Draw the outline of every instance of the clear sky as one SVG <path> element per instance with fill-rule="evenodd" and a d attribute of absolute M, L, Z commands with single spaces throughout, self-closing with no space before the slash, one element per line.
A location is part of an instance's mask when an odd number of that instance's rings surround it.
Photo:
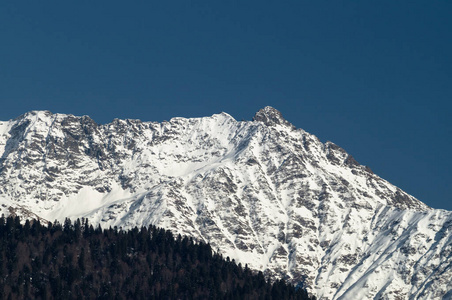
<path fill-rule="evenodd" d="M 56 1 L 0 1 L 0 120 L 6 121 L 31 110 L 49 110 L 53 112 L 90 116 L 99 123 L 107 123 L 116 118 L 140 119 L 144 121 L 163 121 L 175 116 L 188 117 L 207 116 L 224 111 L 239 120 L 250 120 L 256 111 L 267 105 L 275 107 L 294 125 L 316 135 L 323 141 L 332 141 L 345 149 L 361 163 L 370 166 L 374 172 L 433 207 L 452 210 L 452 120 L 452 1 L 187 1 Z"/>

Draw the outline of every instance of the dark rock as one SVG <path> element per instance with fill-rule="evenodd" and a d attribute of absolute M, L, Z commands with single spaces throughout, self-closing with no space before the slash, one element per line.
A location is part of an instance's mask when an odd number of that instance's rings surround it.
<path fill-rule="evenodd" d="M 270 126 L 281 125 L 289 127 L 293 129 L 295 129 L 295 128 L 291 123 L 284 119 L 284 118 L 280 112 L 272 107 L 268 106 L 258 111 L 253 118 L 253 121 L 259 121 L 264 123 L 265 125 Z"/>

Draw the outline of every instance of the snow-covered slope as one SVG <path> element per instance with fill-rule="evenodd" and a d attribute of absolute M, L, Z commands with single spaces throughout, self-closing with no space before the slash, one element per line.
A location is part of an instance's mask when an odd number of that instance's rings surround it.
<path fill-rule="evenodd" d="M 168 122 L 158 123 L 116 119 L 111 124 L 99 125 L 89 118 L 38 111 L 29 112 L 13 120 L 0 123 L 0 208 L 5 215 L 11 213 L 52 221 L 56 219 L 87 217 L 94 223 L 125 228 L 153 224 L 208 242 L 222 253 L 254 269 L 264 270 L 273 277 L 284 277 L 296 283 L 302 283 L 320 299 L 452 299 L 452 212 L 432 209 L 376 175 L 368 168 L 359 164 L 341 148 L 330 142 L 323 144 L 314 136 L 292 125 L 275 109 L 267 107 L 257 113 L 252 121 L 239 122 L 226 113 L 195 119 L 173 118 Z"/>

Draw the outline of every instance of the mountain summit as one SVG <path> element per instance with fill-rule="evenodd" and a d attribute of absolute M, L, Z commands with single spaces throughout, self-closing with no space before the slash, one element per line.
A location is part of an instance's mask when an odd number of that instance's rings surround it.
<path fill-rule="evenodd" d="M 50 221 L 88 217 L 92 223 L 127 228 L 152 224 L 207 242 L 223 254 L 256 270 L 261 270 L 273 278 L 284 278 L 305 286 L 320 299 L 446 299 L 452 297 L 452 212 L 433 209 L 381 178 L 357 162 L 343 149 L 331 142 L 322 143 L 315 136 L 294 127 L 274 108 L 267 107 L 256 113 L 253 121 L 239 122 L 225 113 L 202 118 L 175 118 L 162 123 L 115 119 L 111 124 L 98 125 L 91 118 L 45 112 L 31 112 L 13 120 L 0 123 L 0 208 L 5 215 L 13 214 Z"/>
<path fill-rule="evenodd" d="M 258 121 L 262 122 L 266 125 L 269 126 L 282 125 L 290 127 L 295 130 L 295 127 L 290 123 L 286 120 L 284 118 L 280 112 L 274 108 L 269 106 L 267 106 L 256 113 L 253 119 L 253 121 Z"/>

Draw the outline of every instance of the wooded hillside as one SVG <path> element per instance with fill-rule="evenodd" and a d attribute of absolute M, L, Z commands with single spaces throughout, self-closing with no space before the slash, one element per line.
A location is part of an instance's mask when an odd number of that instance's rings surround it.
<path fill-rule="evenodd" d="M 5 299 L 310 299 L 305 290 L 296 288 L 282 280 L 272 283 L 264 278 L 262 272 L 255 274 L 248 269 L 213 252 L 209 244 L 197 243 L 187 237 L 175 236 L 169 231 L 151 226 L 124 231 L 116 228 L 104 229 L 90 225 L 87 220 L 77 220 L 73 223 L 67 219 L 63 224 L 49 223 L 44 226 L 38 221 L 27 221 L 23 225 L 18 217 L 6 217 L 1 216 L 0 221 L 0 298 Z"/>

